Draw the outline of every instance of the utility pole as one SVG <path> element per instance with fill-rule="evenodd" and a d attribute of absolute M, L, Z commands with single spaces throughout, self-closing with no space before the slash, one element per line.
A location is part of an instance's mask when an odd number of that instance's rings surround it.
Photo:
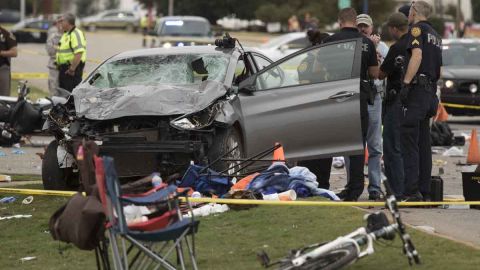
<path fill-rule="evenodd" d="M 20 17 L 21 21 L 24 21 L 25 19 L 25 0 L 21 0 L 20 3 Z"/>
<path fill-rule="evenodd" d="M 459 0 L 457 0 L 456 15 L 455 27 L 457 31 L 456 30 L 457 35 L 455 36 L 460 37 L 460 33 L 461 31 L 460 27 L 461 19 L 461 1 Z"/>
<path fill-rule="evenodd" d="M 168 5 L 168 16 L 173 16 L 174 14 L 174 0 L 169 0 Z"/>
<path fill-rule="evenodd" d="M 367 0 L 363 0 L 363 12 L 364 14 L 368 14 L 369 5 L 369 1 Z"/>

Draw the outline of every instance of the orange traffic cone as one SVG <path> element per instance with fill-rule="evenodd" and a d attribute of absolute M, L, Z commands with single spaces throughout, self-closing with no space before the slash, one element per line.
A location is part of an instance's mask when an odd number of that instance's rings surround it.
<path fill-rule="evenodd" d="M 369 147 L 365 146 L 364 157 L 365 161 L 364 159 L 364 165 L 368 165 L 368 161 L 369 155 L 368 148 Z"/>
<path fill-rule="evenodd" d="M 480 164 L 480 155 L 478 143 L 477 132 L 475 128 L 473 129 L 472 130 L 470 144 L 466 163 L 469 164 Z"/>
<path fill-rule="evenodd" d="M 275 143 L 275 145 L 280 145 L 280 147 L 276 148 L 273 153 L 273 158 L 274 162 L 277 161 L 285 161 L 285 157 L 283 147 L 280 143 Z"/>
<path fill-rule="evenodd" d="M 444 106 L 440 103 L 437 110 L 437 114 L 435 120 L 436 121 L 447 121 L 448 119 L 448 114 Z"/>

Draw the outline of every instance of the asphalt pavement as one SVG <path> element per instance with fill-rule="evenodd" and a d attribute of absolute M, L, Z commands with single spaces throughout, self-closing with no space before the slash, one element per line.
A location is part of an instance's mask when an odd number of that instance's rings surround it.
<path fill-rule="evenodd" d="M 470 209 L 450 209 L 433 208 L 429 209 L 403 208 L 401 212 L 405 221 L 414 226 L 419 226 L 454 239 L 480 247 L 480 231 L 478 227 L 480 223 L 480 210 Z M 106 32 L 86 33 L 88 53 L 87 57 L 86 72 L 90 72 L 100 63 L 109 57 L 126 50 L 141 49 L 141 35 L 114 31 Z M 43 147 L 53 138 L 33 136 L 31 141 L 17 149 L 11 148 L 0 148 L 0 174 L 41 174 L 41 159 L 35 154 L 43 152 Z M 441 155 L 448 148 L 434 148 L 432 175 L 436 175 L 443 170 L 442 178 L 444 179 L 444 197 L 451 199 L 463 199 L 461 172 L 465 167 L 456 164 L 465 162 L 468 149 L 468 140 L 466 145 L 462 147 L 464 155 L 451 157 Z M 44 44 L 19 44 L 19 57 L 13 60 L 12 71 L 23 73 L 27 72 L 38 73 L 47 73 L 46 65 L 48 61 L 45 51 Z M 451 117 L 449 122 L 452 129 L 456 135 L 470 134 L 472 128 L 478 128 L 480 123 L 480 117 Z M 346 183 L 345 169 L 332 169 L 331 185 L 333 190 L 340 190 Z M 267 40 L 268 36 L 260 34 L 253 34 L 237 33 L 237 37 L 241 38 L 245 46 L 251 46 Z M 30 84 L 47 90 L 47 79 L 29 79 Z M 366 200 L 368 196 L 365 190 L 360 200 Z"/>

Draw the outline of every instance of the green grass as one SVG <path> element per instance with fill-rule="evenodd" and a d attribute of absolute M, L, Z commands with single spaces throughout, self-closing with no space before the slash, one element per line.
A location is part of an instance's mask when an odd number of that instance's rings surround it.
<path fill-rule="evenodd" d="M 37 175 L 23 174 L 8 174 L 12 177 L 12 181 L 41 181 L 42 179 L 41 175 Z"/>
<path fill-rule="evenodd" d="M 262 206 L 242 211 L 231 211 L 218 215 L 202 218 L 196 244 L 200 269 L 261 269 L 256 259 L 255 252 L 265 249 L 273 260 L 287 254 L 289 250 L 313 243 L 330 240 L 347 233 L 364 224 L 362 220 L 363 212 L 353 208 L 315 207 L 297 207 Z M 44 196 L 36 196 L 31 205 L 24 205 L 20 203 L 24 196 L 17 195 L 18 200 L 12 204 L 0 205 L 0 215 L 17 214 L 33 214 L 32 218 L 0 221 L 0 238 L 2 242 L 0 246 L 0 264 L 2 269 L 95 269 L 95 258 L 93 252 L 81 251 L 71 245 L 53 241 L 47 231 L 49 217 L 56 209 L 66 202 L 67 198 Z M 424 264 L 413 269 L 477 269 L 480 264 L 480 257 L 477 250 L 448 240 L 409 229 L 413 239 L 422 257 Z M 375 244 L 375 253 L 362 259 L 351 267 L 351 269 L 408 269 L 407 259 L 402 254 L 399 238 L 388 247 Z M 28 256 L 36 256 L 37 260 L 21 263 L 18 259 Z M 39 185 L 29 185 L 24 188 L 39 188 Z"/>
<path fill-rule="evenodd" d="M 28 84 L 29 88 L 30 88 L 30 92 L 27 97 L 29 99 L 33 101 L 35 101 L 39 98 L 45 98 L 46 96 L 50 96 L 48 92 L 37 87 L 33 86 L 30 84 Z M 11 83 L 11 95 L 12 97 L 16 97 L 18 96 L 17 89 L 19 81 L 17 80 L 12 80 Z"/>

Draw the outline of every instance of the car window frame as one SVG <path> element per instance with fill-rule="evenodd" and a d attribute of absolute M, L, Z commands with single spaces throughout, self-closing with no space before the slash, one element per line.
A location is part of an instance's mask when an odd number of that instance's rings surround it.
<path fill-rule="evenodd" d="M 287 88 L 323 83 L 327 83 L 351 79 L 360 78 L 361 59 L 362 53 L 361 47 L 363 43 L 362 38 L 355 38 L 351 39 L 348 39 L 319 44 L 319 45 L 308 47 L 296 52 L 289 55 L 273 63 L 267 67 L 255 74 L 255 85 L 259 76 L 268 71 L 297 56 L 322 47 L 338 44 L 352 42 L 352 41 L 356 42 L 354 56 L 350 78 L 333 80 L 321 82 L 300 84 L 283 86 L 265 89 L 255 89 L 255 91 L 264 91 L 281 90 Z"/>

